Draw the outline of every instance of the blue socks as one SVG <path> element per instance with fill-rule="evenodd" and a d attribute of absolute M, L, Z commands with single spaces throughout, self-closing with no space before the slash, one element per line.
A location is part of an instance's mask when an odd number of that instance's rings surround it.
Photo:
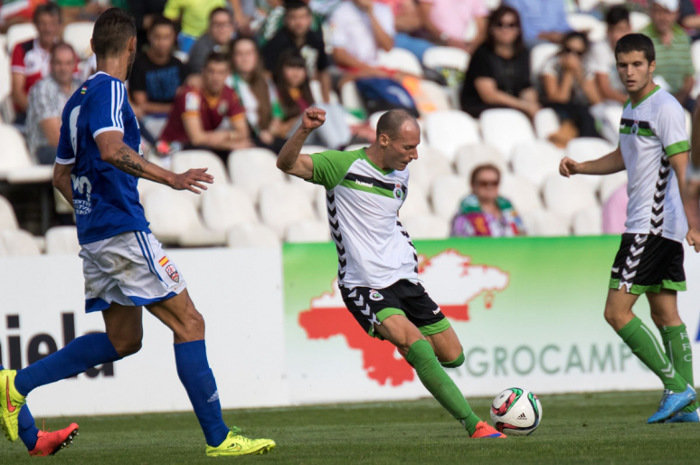
<path fill-rule="evenodd" d="M 116 351 L 106 333 L 91 333 L 75 339 L 63 348 L 17 372 L 15 380 L 15 386 L 18 392 L 25 396 L 35 388 L 47 384 L 79 374 L 94 366 L 114 361 L 121 358 Z"/>
<path fill-rule="evenodd" d="M 215 447 L 222 443 L 230 430 L 223 420 L 217 387 L 212 371 L 208 364 L 204 340 L 174 344 L 177 373 L 187 393 L 205 436 L 207 444 Z"/>

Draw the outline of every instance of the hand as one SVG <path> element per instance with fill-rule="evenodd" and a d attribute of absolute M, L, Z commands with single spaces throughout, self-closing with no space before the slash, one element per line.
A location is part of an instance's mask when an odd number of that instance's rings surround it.
<path fill-rule="evenodd" d="M 174 190 L 188 190 L 194 193 L 198 194 L 203 190 L 207 190 L 207 187 L 203 183 L 212 184 L 214 179 L 212 175 L 206 173 L 207 168 L 202 168 L 200 169 L 191 169 L 183 173 L 177 174 L 176 173 L 174 181 L 171 186 Z"/>
<path fill-rule="evenodd" d="M 308 107 L 302 116 L 302 128 L 309 130 L 313 130 L 321 126 L 325 121 L 326 115 L 325 111 L 319 108 L 315 107 Z"/>
<path fill-rule="evenodd" d="M 690 228 L 686 236 L 686 240 L 690 246 L 694 247 L 695 252 L 700 252 L 700 232 L 694 228 Z"/>
<path fill-rule="evenodd" d="M 371 14 L 373 10 L 373 0 L 358 0 L 356 3 L 357 7 L 363 11 L 369 14 Z"/>
<path fill-rule="evenodd" d="M 541 108 L 540 104 L 538 102 L 526 101 L 525 101 L 523 105 L 523 111 L 529 116 L 531 120 L 534 120 L 536 114 Z"/>
<path fill-rule="evenodd" d="M 559 171 L 562 176 L 569 177 L 574 174 L 576 174 L 580 172 L 579 168 L 581 164 L 568 157 L 564 157 L 560 162 Z"/>

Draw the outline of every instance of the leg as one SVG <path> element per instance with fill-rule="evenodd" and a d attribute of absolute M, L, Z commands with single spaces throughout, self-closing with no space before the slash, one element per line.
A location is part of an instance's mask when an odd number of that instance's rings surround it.
<path fill-rule="evenodd" d="M 464 361 L 463 349 L 453 328 L 449 328 L 439 333 L 425 336 L 432 347 L 438 359 L 442 365 L 449 368 L 453 368 L 461 365 Z"/>

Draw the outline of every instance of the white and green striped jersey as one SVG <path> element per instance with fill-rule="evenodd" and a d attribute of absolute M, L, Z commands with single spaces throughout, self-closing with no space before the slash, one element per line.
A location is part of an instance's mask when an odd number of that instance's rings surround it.
<path fill-rule="evenodd" d="M 361 286 L 379 289 L 387 287 L 401 279 L 418 280 L 417 255 L 409 236 L 398 219 L 398 212 L 406 198 L 409 173 L 407 169 L 400 171 L 393 170 L 385 171 L 376 166 L 367 156 L 363 148 L 355 151 L 326 151 L 311 155 L 313 162 L 313 174 L 310 181 L 326 187 L 328 217 L 332 237 L 336 245 L 339 263 L 338 268 L 339 284 L 349 288 Z"/>
<path fill-rule="evenodd" d="M 627 209 L 626 232 L 657 235 L 676 241 L 682 242 L 687 232 L 687 223 L 680 195 L 677 179 L 669 161 L 669 157 L 689 150 L 689 145 L 684 110 L 673 95 L 657 87 L 635 105 L 629 101 L 625 104 L 620 125 L 620 140 L 619 144 L 628 177 L 627 191 L 629 198 Z"/>

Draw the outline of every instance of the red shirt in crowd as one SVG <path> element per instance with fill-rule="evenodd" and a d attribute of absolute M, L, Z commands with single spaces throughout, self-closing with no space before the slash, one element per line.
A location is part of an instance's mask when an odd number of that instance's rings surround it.
<path fill-rule="evenodd" d="M 49 75 L 50 69 L 50 50 L 43 49 L 40 45 L 38 39 L 32 39 L 27 41 L 19 43 L 15 46 L 12 54 L 11 67 L 12 73 L 18 73 L 25 76 L 24 90 L 27 94 L 32 86 L 38 81 L 44 77 Z"/>

